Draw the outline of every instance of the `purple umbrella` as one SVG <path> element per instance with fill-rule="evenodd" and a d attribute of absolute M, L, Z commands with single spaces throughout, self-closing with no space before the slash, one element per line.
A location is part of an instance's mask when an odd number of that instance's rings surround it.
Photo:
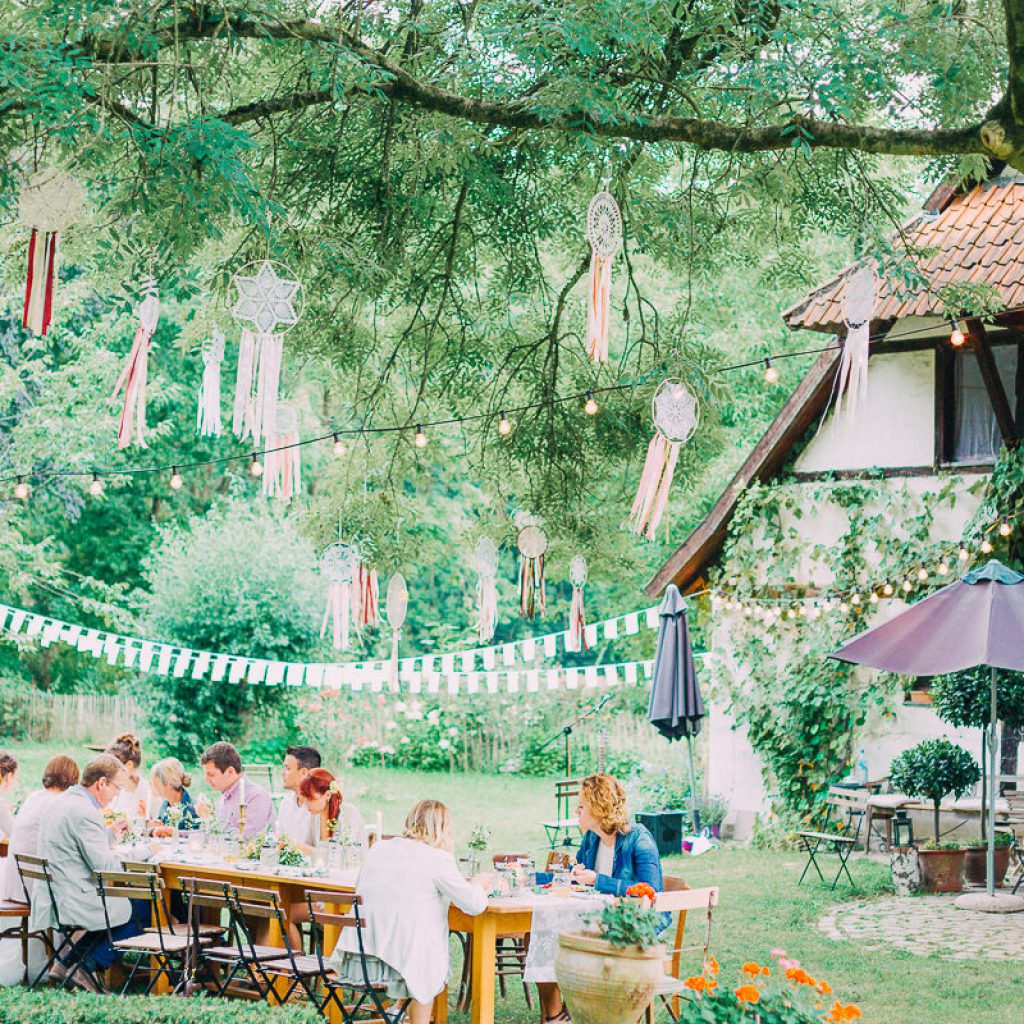
<path fill-rule="evenodd" d="M 992 669 L 989 738 L 989 791 L 987 871 L 987 895 L 994 894 L 994 838 L 996 787 L 996 740 L 997 718 L 996 669 L 1024 670 L 1024 586 L 1024 576 L 993 560 L 913 605 L 884 624 L 860 633 L 829 657 L 907 675 L 924 676 L 939 675 L 985 665 Z"/>

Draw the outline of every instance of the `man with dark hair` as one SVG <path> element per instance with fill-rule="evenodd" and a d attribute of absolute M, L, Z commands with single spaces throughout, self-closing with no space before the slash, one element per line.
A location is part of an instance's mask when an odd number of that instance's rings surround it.
<path fill-rule="evenodd" d="M 228 829 L 237 831 L 241 818 L 241 808 L 245 806 L 244 823 L 244 835 L 255 835 L 274 825 L 275 818 L 272 800 L 267 791 L 247 778 L 243 772 L 241 759 L 235 745 L 225 742 L 218 742 L 209 747 L 200 758 L 207 784 L 220 794 L 215 810 L 217 820 Z M 197 806 L 198 813 L 205 818 L 211 813 L 210 804 L 204 799 Z"/>
<path fill-rule="evenodd" d="M 322 760 L 320 752 L 310 746 L 294 745 L 287 748 L 282 767 L 282 782 L 285 793 L 278 811 L 278 833 L 305 846 L 315 846 L 319 838 L 319 817 L 310 814 L 306 808 L 298 803 L 298 790 L 302 781 L 312 770 L 321 766 Z"/>

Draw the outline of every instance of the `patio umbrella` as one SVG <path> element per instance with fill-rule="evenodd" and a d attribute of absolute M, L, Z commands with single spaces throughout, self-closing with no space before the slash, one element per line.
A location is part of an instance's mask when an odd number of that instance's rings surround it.
<path fill-rule="evenodd" d="M 1024 670 L 1024 585 L 1024 576 L 993 560 L 913 605 L 881 626 L 862 632 L 829 656 L 835 659 L 909 675 L 923 676 L 940 675 L 980 666 L 991 667 L 991 717 L 989 731 L 989 785 L 987 879 L 987 896 L 994 895 L 994 835 L 996 792 L 997 669 Z"/>
<path fill-rule="evenodd" d="M 700 731 L 705 711 L 697 683 L 693 652 L 690 644 L 685 602 L 677 587 L 673 583 L 666 590 L 659 612 L 659 629 L 647 719 L 664 736 L 671 741 L 685 738 L 687 742 L 690 773 L 690 809 L 692 825 L 697 829 L 695 800 L 696 784 L 692 740 Z"/>

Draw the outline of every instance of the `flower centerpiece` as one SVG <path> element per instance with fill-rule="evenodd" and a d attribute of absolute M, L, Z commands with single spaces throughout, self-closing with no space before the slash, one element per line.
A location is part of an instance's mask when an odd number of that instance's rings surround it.
<path fill-rule="evenodd" d="M 470 851 L 470 875 L 475 875 L 479 873 L 482 866 L 483 856 L 486 852 L 491 842 L 492 832 L 489 826 L 482 824 L 478 824 L 473 827 L 467 844 Z"/>

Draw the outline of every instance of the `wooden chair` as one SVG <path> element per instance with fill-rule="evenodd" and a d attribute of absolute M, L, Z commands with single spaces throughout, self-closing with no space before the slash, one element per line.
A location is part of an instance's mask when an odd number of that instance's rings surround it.
<path fill-rule="evenodd" d="M 700 969 L 703 970 L 709 955 L 712 917 L 713 908 L 718 904 L 719 891 L 717 887 L 689 889 L 683 879 L 666 875 L 663 880 L 664 891 L 657 894 L 654 903 L 655 911 L 676 914 L 673 944 L 665 960 L 665 979 L 659 986 L 646 1012 L 646 1023 L 653 1024 L 658 999 L 664 1005 L 673 1021 L 678 1021 L 680 1016 L 680 993 L 683 987 L 682 970 L 683 954 L 699 950 L 701 954 Z M 701 911 L 704 917 L 703 941 L 684 945 L 685 927 L 689 911 Z"/>
<path fill-rule="evenodd" d="M 578 821 L 572 813 L 572 803 L 579 795 L 581 783 L 579 779 L 557 780 L 555 784 L 556 814 L 555 820 L 541 822 L 548 839 L 549 847 L 554 848 L 558 846 L 573 845 L 573 836 L 579 829 Z"/>
<path fill-rule="evenodd" d="M 1011 853 L 1012 863 L 1017 873 L 1017 877 L 1011 893 L 1016 894 L 1024 881 L 1024 789 L 1006 790 L 1003 794 L 1009 806 L 1009 810 L 1004 823 L 1013 833 L 1013 843 L 1011 847 Z"/>
<path fill-rule="evenodd" d="M 548 852 L 545 865 L 545 872 L 549 873 L 557 868 L 562 869 L 570 870 L 573 864 L 573 860 L 572 855 L 564 851 L 552 849 Z"/>

